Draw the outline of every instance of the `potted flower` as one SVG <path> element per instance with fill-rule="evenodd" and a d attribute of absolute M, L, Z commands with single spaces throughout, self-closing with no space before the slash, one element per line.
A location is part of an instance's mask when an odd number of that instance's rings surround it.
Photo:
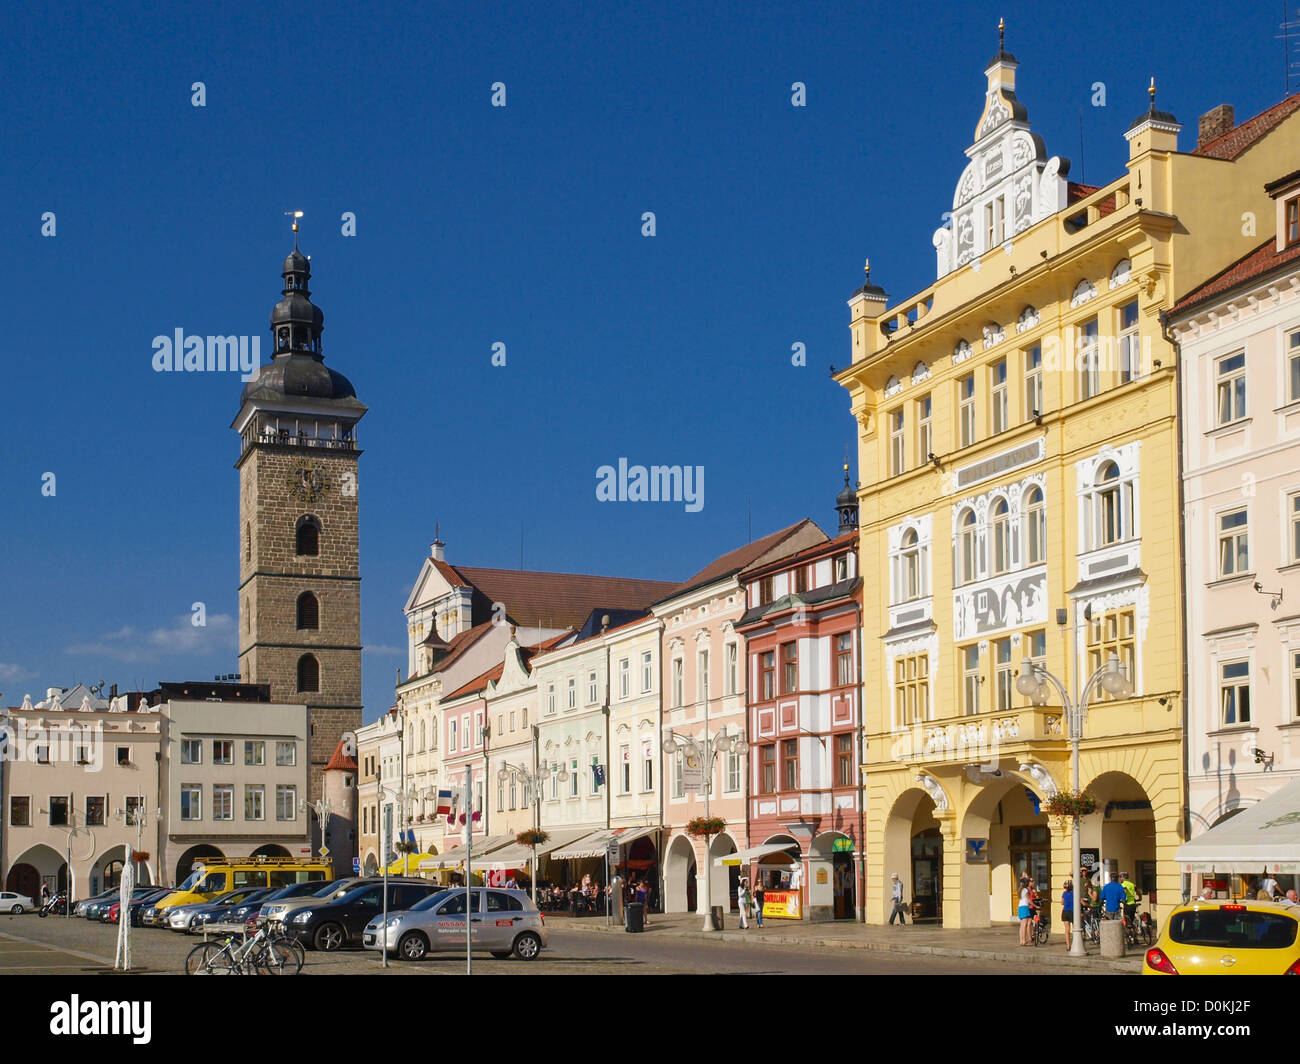
<path fill-rule="evenodd" d="M 472 822 L 476 823 L 480 821 L 482 815 L 480 810 L 475 810 L 471 815 Z"/>
<path fill-rule="evenodd" d="M 723 831 L 727 825 L 724 819 L 716 816 L 698 816 L 691 819 L 686 826 L 687 833 L 693 837 L 703 837 L 708 838 Z"/>
<path fill-rule="evenodd" d="M 1042 805 L 1043 812 L 1061 822 L 1072 820 L 1076 822 L 1079 818 L 1090 815 L 1097 810 L 1098 804 L 1095 797 L 1086 791 L 1058 791 L 1047 799 Z"/>
<path fill-rule="evenodd" d="M 133 861 L 142 863 L 148 861 L 150 857 L 149 851 L 137 851 L 133 853 Z"/>
<path fill-rule="evenodd" d="M 528 829 L 517 834 L 516 839 L 517 844 L 534 848 L 544 844 L 548 841 L 550 836 L 546 831 L 539 829 Z"/>

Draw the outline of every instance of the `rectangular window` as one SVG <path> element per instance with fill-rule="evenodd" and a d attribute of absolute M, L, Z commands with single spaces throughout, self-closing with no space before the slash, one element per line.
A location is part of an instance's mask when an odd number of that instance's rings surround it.
<path fill-rule="evenodd" d="M 276 759 L 275 763 L 277 767 L 296 767 L 296 754 L 297 746 L 295 741 L 277 741 L 275 755 Z"/>
<path fill-rule="evenodd" d="M 932 399 L 930 395 L 925 395 L 916 402 L 916 413 L 918 428 L 916 465 L 920 466 L 930 461 L 930 455 L 934 453 L 933 442 Z"/>
<path fill-rule="evenodd" d="M 1117 656 L 1127 678 L 1136 686 L 1136 614 L 1133 607 L 1109 611 L 1093 617 L 1087 629 L 1088 670 L 1090 674 L 1106 663 L 1112 653 Z M 1102 689 L 1093 695 L 1093 700 L 1114 698 Z"/>
<path fill-rule="evenodd" d="M 734 643 L 727 643 L 725 649 L 724 694 L 729 695 L 735 695 L 737 691 L 738 663 L 738 645 Z"/>
<path fill-rule="evenodd" d="M 706 702 L 709 697 L 709 652 L 701 649 L 697 654 L 697 701 Z"/>
<path fill-rule="evenodd" d="M 505 781 L 498 776 L 497 781 L 498 786 L 497 799 L 497 808 L 498 812 L 503 812 L 505 808 Z"/>
<path fill-rule="evenodd" d="M 1300 492 L 1288 497 L 1288 514 L 1290 534 L 1290 541 L 1289 546 L 1291 562 L 1300 562 Z"/>
<path fill-rule="evenodd" d="M 1288 402 L 1294 402 L 1300 401 L 1300 330 L 1290 334 L 1287 340 L 1287 352 Z"/>
<path fill-rule="evenodd" d="M 592 705 L 596 704 L 598 700 L 598 692 L 597 674 L 594 672 L 589 672 L 588 679 L 588 693 L 587 704 Z"/>
<path fill-rule="evenodd" d="M 244 741 L 244 766 L 265 766 L 265 741 Z"/>
<path fill-rule="evenodd" d="M 1138 301 L 1133 301 L 1119 308 L 1120 327 L 1119 338 L 1119 383 L 1126 383 L 1136 379 L 1140 371 L 1140 339 L 1138 333 Z"/>
<path fill-rule="evenodd" d="M 890 475 L 898 475 L 905 471 L 905 455 L 904 412 L 901 407 L 888 413 L 889 437 Z"/>
<path fill-rule="evenodd" d="M 508 715 L 509 725 L 509 731 L 512 733 L 516 731 L 517 714 L 515 710 L 511 710 Z"/>
<path fill-rule="evenodd" d="M 782 743 L 782 789 L 787 792 L 798 790 L 798 745 L 796 739 L 784 739 Z"/>
<path fill-rule="evenodd" d="M 895 727 L 904 727 L 930 719 L 928 674 L 929 664 L 929 654 L 918 654 L 895 659 L 894 702 Z"/>
<path fill-rule="evenodd" d="M 642 792 L 651 792 L 654 788 L 654 770 L 653 753 L 648 743 L 643 753 L 643 769 Z"/>
<path fill-rule="evenodd" d="M 212 763 L 215 765 L 229 765 L 233 764 L 233 746 L 234 744 L 232 740 L 214 740 L 212 745 L 213 747 L 213 754 Z"/>
<path fill-rule="evenodd" d="M 456 752 L 458 749 L 458 721 L 451 717 L 449 724 L 448 752 Z"/>
<path fill-rule="evenodd" d="M 569 677 L 567 681 L 567 709 L 572 709 L 576 707 L 576 677 Z"/>
<path fill-rule="evenodd" d="M 797 642 L 788 642 L 781 646 L 783 669 L 783 693 L 792 693 L 798 690 L 798 655 Z"/>
<path fill-rule="evenodd" d="M 49 822 L 51 826 L 68 826 L 69 818 L 69 798 L 65 796 L 51 796 L 50 801 Z"/>
<path fill-rule="evenodd" d="M 578 763 L 577 759 L 571 759 L 571 764 L 569 777 L 570 787 L 570 796 L 574 797 L 578 796 L 579 790 L 579 778 Z"/>
<path fill-rule="evenodd" d="M 1220 688 L 1221 722 L 1224 727 L 1251 723 L 1250 688 L 1250 662 L 1240 661 L 1220 665 Z"/>
<path fill-rule="evenodd" d="M 131 752 L 130 747 L 124 746 L 118 746 L 116 749 L 116 763 L 120 766 L 129 766 L 131 763 Z"/>
<path fill-rule="evenodd" d="M 959 446 L 966 447 L 976 442 L 975 377 L 971 374 L 958 380 L 959 414 Z"/>
<path fill-rule="evenodd" d="M 244 820 L 249 821 L 263 821 L 265 817 L 265 787 L 261 785 L 245 785 L 245 797 Z"/>
<path fill-rule="evenodd" d="M 1225 425 L 1246 417 L 1246 387 L 1245 354 L 1241 352 L 1219 360 L 1216 364 L 1216 421 L 1218 425 Z"/>
<path fill-rule="evenodd" d="M 849 787 L 855 785 L 853 758 L 853 737 L 849 734 L 835 735 L 836 781 L 837 787 Z"/>
<path fill-rule="evenodd" d="M 619 662 L 618 673 L 619 671 L 619 695 L 620 699 L 627 699 L 630 694 L 630 661 L 626 658 L 622 658 Z"/>
<path fill-rule="evenodd" d="M 776 750 L 775 743 L 762 745 L 759 749 L 760 773 L 760 793 L 769 794 L 776 792 Z"/>
<path fill-rule="evenodd" d="M 797 594 L 806 592 L 808 588 L 808 575 L 806 566 L 800 566 L 794 570 L 793 576 L 794 582 L 793 592 Z"/>
<path fill-rule="evenodd" d="M 995 657 L 996 707 L 997 711 L 1006 711 L 1012 709 L 1014 689 L 1014 676 L 1011 641 L 1008 637 L 994 642 Z"/>
<path fill-rule="evenodd" d="M 202 744 L 201 740 L 193 739 L 186 739 L 180 741 L 181 757 L 181 764 L 200 764 L 202 760 L 201 752 L 202 748 Z"/>
<path fill-rule="evenodd" d="M 518 805 L 518 778 L 516 773 L 509 773 L 509 808 L 514 811 Z"/>
<path fill-rule="evenodd" d="M 1003 359 L 993 364 L 990 369 L 991 399 L 991 430 L 995 435 L 1008 429 L 1007 361 Z"/>
<path fill-rule="evenodd" d="M 631 778 L 630 745 L 621 745 L 619 749 L 619 793 L 625 795 L 631 793 Z"/>
<path fill-rule="evenodd" d="M 213 795 L 213 809 L 212 816 L 215 821 L 224 821 L 233 820 L 233 784 L 215 784 L 212 789 Z"/>
<path fill-rule="evenodd" d="M 839 633 L 836 638 L 836 652 L 837 682 L 839 686 L 847 686 L 854 682 L 852 663 L 852 633 Z"/>
<path fill-rule="evenodd" d="M 126 826 L 135 826 L 141 810 L 143 799 L 140 797 L 126 797 L 125 804 Z"/>
<path fill-rule="evenodd" d="M 978 645 L 972 645 L 961 649 L 960 655 L 962 674 L 962 697 L 963 713 L 967 715 L 977 715 L 981 710 L 979 662 L 979 652 Z"/>
<path fill-rule="evenodd" d="M 1094 318 L 1083 324 L 1077 338 L 1078 349 L 1077 353 L 1080 376 L 1080 391 L 1081 399 L 1088 399 L 1098 394 L 1100 389 L 1099 364 L 1098 320 Z"/>
<path fill-rule="evenodd" d="M 674 774 L 673 793 L 674 797 L 679 798 L 683 797 L 685 792 L 683 774 L 684 768 L 683 753 L 679 747 L 674 754 Z"/>
<path fill-rule="evenodd" d="M 1291 653 L 1291 685 L 1293 698 L 1292 709 L 1293 719 L 1300 720 L 1300 651 Z"/>
<path fill-rule="evenodd" d="M 105 796 L 86 796 L 85 821 L 86 826 L 103 826 L 105 822 Z"/>
<path fill-rule="evenodd" d="M 772 699 L 775 695 L 775 651 L 766 651 L 760 657 L 760 684 L 763 699 Z"/>
<path fill-rule="evenodd" d="M 592 762 L 589 771 L 591 783 L 590 793 L 594 795 L 598 794 L 600 784 L 597 770 L 599 766 L 599 762 L 597 758 L 593 756 Z"/>
<path fill-rule="evenodd" d="M 31 796 L 10 796 L 10 817 L 9 822 L 11 826 L 20 827 L 26 827 L 31 826 Z"/>
<path fill-rule="evenodd" d="M 1024 351 L 1025 422 L 1033 421 L 1043 413 L 1042 353 L 1040 345 L 1035 345 Z"/>
<path fill-rule="evenodd" d="M 295 821 L 297 817 L 297 789 L 295 785 L 276 785 L 277 821 Z"/>
<path fill-rule="evenodd" d="M 1244 508 L 1218 515 L 1218 527 L 1217 534 L 1220 577 L 1229 577 L 1249 572 L 1249 554 L 1247 510 Z"/>
<path fill-rule="evenodd" d="M 759 596 L 758 605 L 764 605 L 772 602 L 774 598 L 774 576 L 768 576 L 760 579 L 758 587 L 758 592 Z"/>
<path fill-rule="evenodd" d="M 672 708 L 682 708 L 684 697 L 684 661 L 680 658 L 675 658 L 672 663 Z"/>
<path fill-rule="evenodd" d="M 727 757 L 726 781 L 724 790 L 729 793 L 734 793 L 741 790 L 742 756 L 739 752 L 728 751 Z"/>
<path fill-rule="evenodd" d="M 181 809 L 180 820 L 185 821 L 196 821 L 201 819 L 202 809 L 201 792 L 201 786 L 197 784 L 181 784 L 180 793 L 180 805 Z"/>
<path fill-rule="evenodd" d="M 648 693 L 652 690 L 653 684 L 653 665 L 652 652 L 647 651 L 642 654 L 642 667 L 641 689 L 642 693 Z"/>
<path fill-rule="evenodd" d="M 556 697 L 555 686 L 553 683 L 548 685 L 547 704 L 547 715 L 556 713 Z"/>
<path fill-rule="evenodd" d="M 1286 246 L 1289 247 L 1300 242 L 1300 197 L 1289 199 L 1284 204 L 1284 229 Z"/>

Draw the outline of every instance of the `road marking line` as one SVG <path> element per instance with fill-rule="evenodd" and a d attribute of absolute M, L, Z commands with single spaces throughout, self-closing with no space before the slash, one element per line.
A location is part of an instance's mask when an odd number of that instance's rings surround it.
<path fill-rule="evenodd" d="M 96 955 L 48 943 L 21 937 L 5 932 L 0 932 L 0 938 L 44 948 L 94 962 L 109 967 L 113 967 L 113 961 Z"/>

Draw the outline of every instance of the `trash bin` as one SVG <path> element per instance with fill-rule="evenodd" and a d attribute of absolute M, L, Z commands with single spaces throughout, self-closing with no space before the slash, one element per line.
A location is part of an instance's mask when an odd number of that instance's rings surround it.
<path fill-rule="evenodd" d="M 711 906 L 711 914 L 712 926 L 715 931 L 720 931 L 724 930 L 724 920 L 723 913 L 724 911 L 722 906 Z"/>
<path fill-rule="evenodd" d="M 633 902 L 626 905 L 625 912 L 626 919 L 625 930 L 630 933 L 640 933 L 644 931 L 644 904 L 637 902 Z"/>

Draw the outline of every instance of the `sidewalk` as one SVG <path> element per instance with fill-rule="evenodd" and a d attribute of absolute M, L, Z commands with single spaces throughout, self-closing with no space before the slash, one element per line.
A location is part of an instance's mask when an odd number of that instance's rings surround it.
<path fill-rule="evenodd" d="M 1006 923 L 986 929 L 956 930 L 928 925 L 884 926 L 864 925 L 853 922 L 816 923 L 768 919 L 764 927 L 739 930 L 737 913 L 726 914 L 723 932 L 702 931 L 703 916 L 692 914 L 652 914 L 644 933 L 677 938 L 707 938 L 717 943 L 736 944 L 765 942 L 772 945 L 852 949 L 1003 961 L 1017 968 L 1036 965 L 1081 967 L 1101 973 L 1118 972 L 1140 974 L 1143 954 L 1135 952 L 1120 960 L 1102 959 L 1094 946 L 1090 946 L 1087 958 L 1072 958 L 1066 953 L 1063 940 L 1054 939 L 1048 946 L 1018 947 L 1016 923 Z M 607 925 L 603 917 L 570 918 L 566 913 L 546 913 L 549 928 L 625 934 L 622 923 Z"/>

